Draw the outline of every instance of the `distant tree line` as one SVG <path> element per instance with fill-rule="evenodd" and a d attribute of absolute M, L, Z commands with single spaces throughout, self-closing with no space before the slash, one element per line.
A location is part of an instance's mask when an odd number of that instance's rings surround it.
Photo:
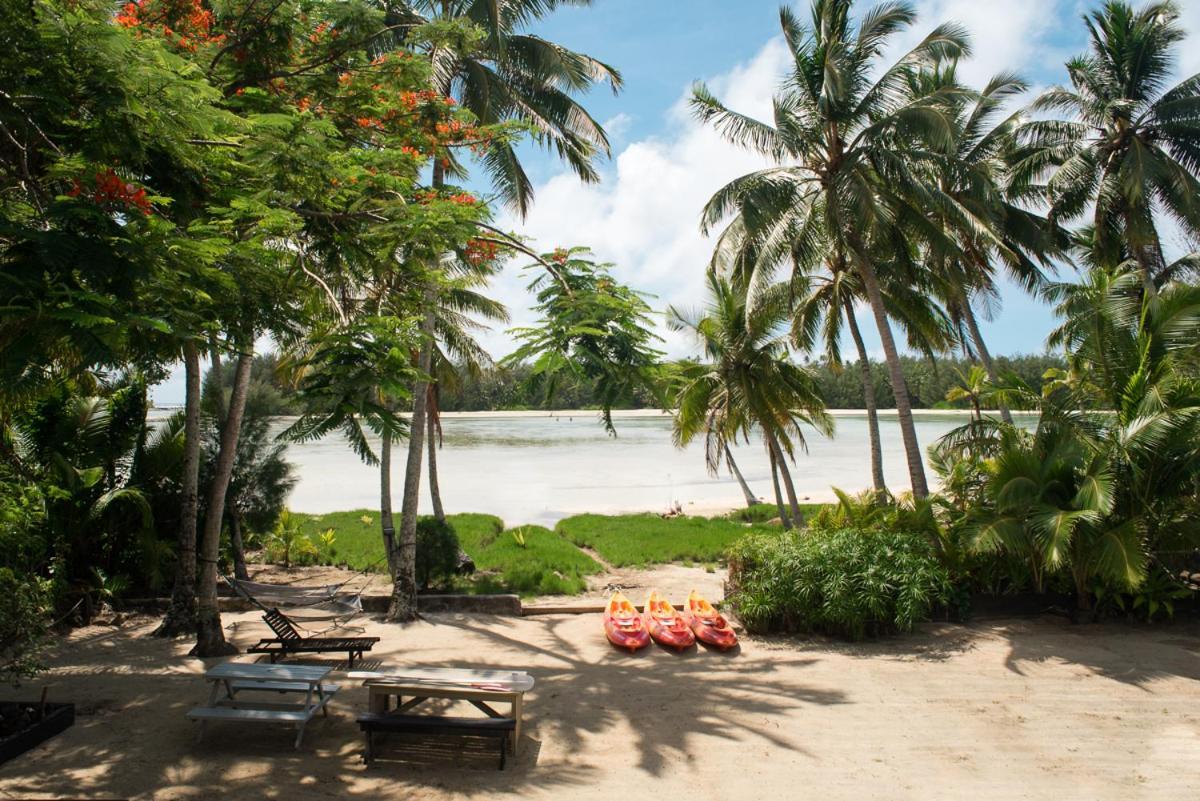
<path fill-rule="evenodd" d="M 532 381 L 532 367 L 525 363 L 513 366 L 487 368 L 473 375 L 463 370 L 457 387 L 443 389 L 438 409 L 444 412 L 469 411 L 508 411 L 547 408 L 543 389 Z M 969 408 L 968 401 L 952 403 L 945 399 L 949 390 L 962 382 L 960 376 L 970 370 L 971 362 L 961 358 L 942 358 L 935 361 L 917 357 L 902 357 L 904 373 L 916 409 Z M 854 363 L 835 369 L 823 361 L 810 364 L 826 409 L 863 409 L 864 405 L 862 375 Z M 274 415 L 295 415 L 301 413 L 302 406 L 294 390 L 278 375 L 276 355 L 269 353 L 256 355 L 251 375 L 251 385 L 260 403 Z M 1047 355 L 996 356 L 996 364 L 1000 373 L 1014 375 L 1035 390 L 1040 391 L 1046 370 L 1066 368 L 1062 357 Z M 602 406 L 593 381 L 576 378 L 562 378 L 549 407 L 557 409 L 594 409 Z M 871 362 L 877 407 L 884 409 L 895 408 L 895 400 L 889 383 L 886 365 L 881 362 Z M 658 405 L 650 391 L 637 386 L 622 399 L 617 408 L 631 409 L 654 408 Z M 225 386 L 232 377 L 233 364 L 227 364 L 222 367 L 227 373 Z M 671 365 L 664 365 L 667 381 L 670 377 Z"/>

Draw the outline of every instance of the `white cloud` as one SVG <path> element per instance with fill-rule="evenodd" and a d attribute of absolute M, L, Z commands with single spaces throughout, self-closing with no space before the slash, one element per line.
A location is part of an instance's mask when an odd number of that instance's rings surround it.
<path fill-rule="evenodd" d="M 725 143 L 715 131 L 694 121 L 687 107 L 688 88 L 665 116 L 665 135 L 635 140 L 620 150 L 601 184 L 585 185 L 565 170 L 537 188 L 535 203 L 526 221 L 504 219 L 501 224 L 534 239 L 539 250 L 576 245 L 590 246 L 600 259 L 614 263 L 614 274 L 624 283 L 657 296 L 652 305 L 660 309 L 670 304 L 692 306 L 703 299 L 703 269 L 711 253 L 711 240 L 699 234 L 700 211 L 713 192 L 732 178 L 763 166 L 762 159 Z M 725 103 L 741 112 L 762 117 L 770 114 L 770 101 L 788 56 L 781 40 L 772 40 L 750 61 L 708 81 L 710 87 Z M 508 304 L 516 326 L 532 321 L 529 298 L 522 288 L 529 278 L 511 265 L 492 288 Z M 483 338 L 495 355 L 511 351 L 509 338 L 498 330 Z M 662 329 L 669 354 L 678 355 L 692 351 L 692 344 Z"/>
<path fill-rule="evenodd" d="M 1057 20 L 1072 16 L 1066 0 L 1001 0 L 997 3 L 980 0 L 921 0 L 916 5 L 918 20 L 899 40 L 893 58 L 916 44 L 939 24 L 952 21 L 962 24 L 970 34 L 972 56 L 959 66 L 959 77 L 970 85 L 981 87 L 994 75 L 1004 72 L 1015 72 L 1029 78 L 1049 70 L 1058 71 L 1068 54 L 1052 46 L 1049 41 L 1057 26 Z"/>
<path fill-rule="evenodd" d="M 1190 76 L 1200 72 L 1200 0 L 1183 0 L 1177 4 L 1180 11 L 1180 21 L 1188 36 L 1187 40 L 1176 50 L 1179 56 L 1179 66 L 1182 76 Z"/>

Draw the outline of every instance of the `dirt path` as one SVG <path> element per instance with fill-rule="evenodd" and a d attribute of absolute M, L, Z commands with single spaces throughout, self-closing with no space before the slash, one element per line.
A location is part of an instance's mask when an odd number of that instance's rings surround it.
<path fill-rule="evenodd" d="M 969 627 L 933 626 L 914 636 L 855 645 L 745 637 L 740 654 L 645 652 L 630 657 L 606 646 L 597 615 L 504 618 L 434 615 L 406 627 L 366 621 L 367 633 L 383 637 L 374 655 L 381 664 L 526 668 L 538 682 L 526 701 L 526 732 L 521 755 L 506 773 L 497 772 L 492 754 L 454 740 L 416 744 L 392 739 L 375 765 L 364 768 L 354 716 L 366 708 L 365 691 L 345 680 L 327 720 L 316 720 L 299 752 L 286 728 L 212 724 L 207 740 L 198 746 L 184 712 L 205 697 L 204 662 L 185 656 L 190 644 L 151 638 L 154 620 L 142 619 L 119 629 L 93 627 L 72 632 L 50 657 L 51 672 L 21 690 L 0 690 L 2 698 L 35 697 L 49 684 L 51 700 L 74 700 L 80 712 L 74 728 L 0 768 L 0 797 L 178 799 L 370 799 L 428 801 L 459 799 L 576 799 L 653 798 L 659 801 L 712 801 L 747 798 L 916 801 L 1155 801 L 1198 797 L 1200 785 L 1200 624 L 1193 622 L 1153 627 L 1071 626 L 1058 620 L 1014 621 Z M 255 614 L 226 615 L 232 639 L 243 648 L 267 632 Z"/>

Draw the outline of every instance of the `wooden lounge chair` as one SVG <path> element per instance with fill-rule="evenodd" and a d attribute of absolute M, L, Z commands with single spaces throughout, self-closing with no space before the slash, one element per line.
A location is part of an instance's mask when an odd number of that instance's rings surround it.
<path fill-rule="evenodd" d="M 278 637 L 263 639 L 256 645 L 248 649 L 248 653 L 259 653 L 268 654 L 273 664 L 281 657 L 302 653 L 317 653 L 346 652 L 348 656 L 348 667 L 352 668 L 356 658 L 360 658 L 379 641 L 380 637 L 352 637 L 348 638 L 334 637 L 302 637 L 290 620 L 275 607 L 264 613 L 264 619 Z"/>

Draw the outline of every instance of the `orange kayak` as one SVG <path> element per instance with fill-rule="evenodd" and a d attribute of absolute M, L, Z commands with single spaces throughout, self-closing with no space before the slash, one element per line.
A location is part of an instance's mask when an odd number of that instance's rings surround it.
<path fill-rule="evenodd" d="M 675 648 L 681 651 L 694 645 L 695 638 L 688 623 L 681 614 L 677 612 L 673 606 L 655 590 L 651 592 L 645 606 L 644 618 L 650 635 L 654 640 L 665 646 Z"/>
<path fill-rule="evenodd" d="M 604 613 L 604 627 L 607 638 L 615 646 L 628 649 L 633 652 L 648 645 L 651 639 L 643 621 L 636 608 L 621 592 L 615 592 L 609 600 Z"/>
<path fill-rule="evenodd" d="M 736 646 L 738 642 L 736 634 L 722 615 L 706 600 L 693 590 L 689 595 L 687 618 L 695 638 L 706 644 L 713 646 L 721 650 L 727 650 Z"/>

